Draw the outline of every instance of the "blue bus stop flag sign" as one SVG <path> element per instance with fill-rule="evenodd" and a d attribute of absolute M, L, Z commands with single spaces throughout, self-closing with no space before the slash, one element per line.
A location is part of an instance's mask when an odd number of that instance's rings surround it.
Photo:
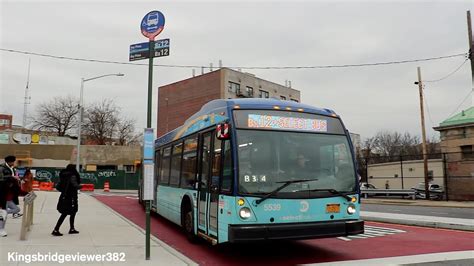
<path fill-rule="evenodd" d="M 142 20 L 141 25 L 141 33 L 151 41 L 153 41 L 155 37 L 159 35 L 163 29 L 165 24 L 165 20 L 164 16 L 161 12 L 157 11 L 152 11 L 147 14 L 146 14 Z"/>

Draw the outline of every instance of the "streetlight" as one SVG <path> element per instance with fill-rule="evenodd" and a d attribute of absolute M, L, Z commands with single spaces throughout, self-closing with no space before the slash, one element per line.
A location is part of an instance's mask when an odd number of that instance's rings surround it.
<path fill-rule="evenodd" d="M 82 78 L 81 79 L 80 97 L 79 110 L 79 118 L 78 135 L 77 148 L 76 165 L 76 169 L 79 173 L 80 167 L 80 154 L 81 134 L 81 129 L 83 117 L 83 94 L 84 84 L 85 82 L 105 77 L 112 76 L 124 76 L 124 74 L 122 73 L 117 73 L 115 74 L 108 74 L 95 77 L 86 79 Z"/>

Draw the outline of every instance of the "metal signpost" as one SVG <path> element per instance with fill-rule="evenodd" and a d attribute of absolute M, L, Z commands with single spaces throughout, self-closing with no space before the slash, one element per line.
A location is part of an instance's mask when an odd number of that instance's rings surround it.
<path fill-rule="evenodd" d="M 144 188 L 143 198 L 145 202 L 146 218 L 146 260 L 150 260 L 150 218 L 151 200 L 153 200 L 154 183 L 154 164 L 153 160 L 154 150 L 154 135 L 153 130 L 151 127 L 151 119 L 152 115 L 151 111 L 152 105 L 152 91 L 153 69 L 153 58 L 156 57 L 169 56 L 169 39 L 159 40 L 155 42 L 155 37 L 159 35 L 164 28 L 165 22 L 164 15 L 158 11 L 151 11 L 144 16 L 141 22 L 140 26 L 142 34 L 149 39 L 149 43 L 142 43 L 131 45 L 130 48 L 129 61 L 132 61 L 149 58 L 148 98 L 147 105 L 147 128 L 145 129 L 144 140 L 143 169 L 143 180 Z"/>

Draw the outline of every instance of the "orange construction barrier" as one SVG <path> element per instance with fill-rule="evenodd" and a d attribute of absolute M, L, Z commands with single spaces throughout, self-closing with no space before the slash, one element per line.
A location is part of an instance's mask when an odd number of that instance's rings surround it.
<path fill-rule="evenodd" d="M 39 185 L 39 190 L 44 191 L 52 191 L 54 188 L 54 183 L 52 182 L 40 182 Z"/>
<path fill-rule="evenodd" d="M 107 180 L 104 184 L 104 188 L 103 191 L 106 192 L 110 192 L 110 186 L 108 181 Z"/>
<path fill-rule="evenodd" d="M 81 191 L 94 191 L 94 184 L 82 184 Z"/>
<path fill-rule="evenodd" d="M 40 190 L 40 186 L 39 181 L 33 181 L 33 185 L 32 186 L 33 190 L 37 190 L 36 191 Z"/>

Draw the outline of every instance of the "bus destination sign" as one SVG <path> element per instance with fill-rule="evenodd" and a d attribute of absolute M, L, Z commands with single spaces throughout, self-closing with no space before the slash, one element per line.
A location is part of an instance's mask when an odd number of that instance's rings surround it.
<path fill-rule="evenodd" d="M 279 130 L 297 130 L 302 131 L 323 132 L 327 132 L 327 120 L 315 119 L 304 118 L 290 117 L 277 116 L 273 115 L 248 114 L 248 128 L 274 129 Z"/>

